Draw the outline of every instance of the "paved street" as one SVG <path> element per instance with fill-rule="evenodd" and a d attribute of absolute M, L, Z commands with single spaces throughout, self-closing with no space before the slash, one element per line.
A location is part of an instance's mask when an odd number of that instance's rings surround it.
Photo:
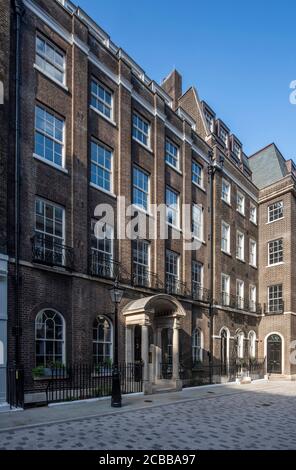
<path fill-rule="evenodd" d="M 296 382 L 276 382 L 260 383 L 248 385 L 236 385 L 186 390 L 182 392 L 149 397 L 125 398 L 126 406 L 120 411 L 110 413 L 109 402 L 100 402 L 96 403 L 62 406 L 41 410 L 34 410 L 0 415 L 0 449 L 13 450 L 33 449 L 120 450 L 126 449 L 165 450 L 240 449 L 296 449 Z M 24 426 L 26 419 L 31 423 L 39 420 L 44 423 Z M 46 425 L 45 419 L 52 422 Z M 76 418 L 70 420 L 71 415 Z M 4 429 L 13 426 L 10 430 Z"/>

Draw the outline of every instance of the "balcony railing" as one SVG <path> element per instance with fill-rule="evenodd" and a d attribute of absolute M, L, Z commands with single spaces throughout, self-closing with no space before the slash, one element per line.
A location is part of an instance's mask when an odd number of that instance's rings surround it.
<path fill-rule="evenodd" d="M 273 301 L 267 304 L 264 304 L 264 313 L 272 315 L 273 314 L 282 314 L 284 311 L 284 301 L 280 299 L 279 300 Z"/>
<path fill-rule="evenodd" d="M 184 283 L 177 279 L 173 277 L 167 277 L 166 282 L 166 293 L 173 295 L 186 296 L 190 296 L 190 292 L 188 290 L 186 283 Z"/>
<path fill-rule="evenodd" d="M 164 290 L 164 286 L 162 282 L 160 281 L 159 276 L 155 273 L 148 270 L 144 267 L 141 267 L 135 266 L 132 279 L 133 284 L 135 287 L 139 287 L 148 288 L 155 290 Z"/>
<path fill-rule="evenodd" d="M 221 297 L 221 305 L 224 306 L 240 310 L 248 311 L 254 313 L 261 314 L 262 312 L 261 305 L 253 301 L 249 301 L 248 299 L 222 292 Z"/>
<path fill-rule="evenodd" d="M 115 260 L 110 256 L 104 254 L 96 250 L 92 250 L 90 258 L 90 269 L 91 275 L 102 278 L 111 279 L 119 278 L 120 276 L 121 267 L 119 262 Z"/>
<path fill-rule="evenodd" d="M 32 256 L 33 262 L 43 264 L 50 266 L 58 266 L 63 267 L 69 269 L 73 269 L 73 249 L 69 247 L 62 244 L 60 240 L 52 236 L 40 233 L 36 233 L 32 240 Z"/>
<path fill-rule="evenodd" d="M 197 284 L 194 284 L 193 282 L 192 289 L 192 298 L 194 301 L 209 302 L 210 300 L 210 291 Z"/>

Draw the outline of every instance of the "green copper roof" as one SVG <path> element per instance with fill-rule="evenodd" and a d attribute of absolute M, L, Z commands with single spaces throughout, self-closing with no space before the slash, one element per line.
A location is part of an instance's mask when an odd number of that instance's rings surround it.
<path fill-rule="evenodd" d="M 274 143 L 270 145 L 261 150 L 249 158 L 249 163 L 252 173 L 252 178 L 255 185 L 260 189 L 265 187 L 274 183 L 282 178 L 287 175 L 288 171 L 286 166 L 286 162 L 284 158 Z"/>

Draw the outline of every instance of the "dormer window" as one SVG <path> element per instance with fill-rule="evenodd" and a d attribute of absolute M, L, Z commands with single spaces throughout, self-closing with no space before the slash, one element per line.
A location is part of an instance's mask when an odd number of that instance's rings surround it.
<path fill-rule="evenodd" d="M 233 143 L 233 152 L 238 159 L 241 159 L 241 148 L 239 144 L 235 141 Z"/>
<path fill-rule="evenodd" d="M 205 117 L 208 127 L 211 133 L 212 132 L 214 131 L 214 118 L 212 114 L 207 110 L 205 108 Z"/>
<path fill-rule="evenodd" d="M 228 132 L 222 127 L 220 127 L 219 134 L 219 136 L 223 142 L 227 149 L 228 145 Z"/>

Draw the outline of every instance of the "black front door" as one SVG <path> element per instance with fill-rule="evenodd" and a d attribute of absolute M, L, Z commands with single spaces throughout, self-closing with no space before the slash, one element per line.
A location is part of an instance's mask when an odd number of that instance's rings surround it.
<path fill-rule="evenodd" d="M 282 343 L 281 339 L 279 335 L 273 334 L 268 337 L 267 342 L 267 373 L 281 374 L 282 372 Z"/>

